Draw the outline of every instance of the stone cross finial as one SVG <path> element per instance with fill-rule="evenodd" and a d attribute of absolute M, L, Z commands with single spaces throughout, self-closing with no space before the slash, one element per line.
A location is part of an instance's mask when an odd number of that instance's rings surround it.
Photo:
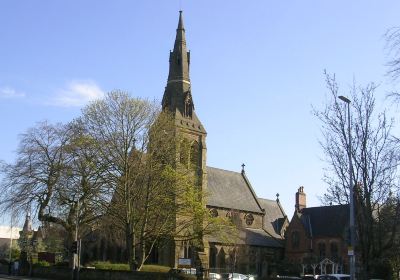
<path fill-rule="evenodd" d="M 242 173 L 246 172 L 245 171 L 244 169 L 245 165 L 243 162 L 241 166 L 242 166 Z"/>
<path fill-rule="evenodd" d="M 276 201 L 279 202 L 279 193 L 277 193 L 276 196 Z"/>

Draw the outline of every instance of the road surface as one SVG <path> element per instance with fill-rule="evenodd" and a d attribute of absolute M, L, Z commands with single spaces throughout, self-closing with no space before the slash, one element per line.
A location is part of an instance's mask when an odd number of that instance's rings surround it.
<path fill-rule="evenodd" d="M 36 278 L 30 277 L 32 278 L 25 276 L 12 276 L 1 274 L 0 275 L 0 280 L 51 280 L 49 279 Z"/>

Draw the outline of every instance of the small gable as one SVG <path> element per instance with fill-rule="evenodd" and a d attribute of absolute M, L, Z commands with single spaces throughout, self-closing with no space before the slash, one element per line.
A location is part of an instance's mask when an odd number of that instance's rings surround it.
<path fill-rule="evenodd" d="M 259 198 L 260 205 L 265 211 L 264 222 L 263 226 L 266 231 L 272 236 L 276 238 L 282 239 L 284 231 L 287 226 L 288 222 L 287 216 L 281 207 L 278 201 L 274 200 L 265 199 Z"/>
<path fill-rule="evenodd" d="M 230 171 L 209 167 L 207 167 L 207 177 L 208 181 L 207 185 L 208 189 L 208 193 L 207 206 L 217 207 L 229 209 L 233 209 L 250 212 L 262 213 L 262 211 L 251 187 L 246 180 L 243 174 L 236 172 Z"/>

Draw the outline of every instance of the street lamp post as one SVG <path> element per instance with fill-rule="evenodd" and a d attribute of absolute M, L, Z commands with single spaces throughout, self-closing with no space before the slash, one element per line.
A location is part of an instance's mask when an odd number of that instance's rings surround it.
<path fill-rule="evenodd" d="M 12 257 L 12 250 L 13 234 L 13 206 L 11 211 L 10 226 L 10 238 L 9 255 L 9 263 L 11 263 Z"/>
<path fill-rule="evenodd" d="M 355 227 L 354 204 L 354 194 L 353 173 L 352 156 L 351 133 L 351 126 L 350 109 L 350 105 L 351 101 L 344 96 L 338 96 L 338 98 L 347 104 L 348 129 L 348 142 L 349 146 L 348 147 L 349 167 L 350 179 L 349 183 L 350 197 L 350 238 L 351 246 L 348 253 L 350 258 L 350 272 L 351 280 L 355 280 Z"/>
<path fill-rule="evenodd" d="M 77 201 L 76 212 L 75 233 L 75 241 L 73 241 L 72 249 L 73 253 L 73 257 L 72 276 L 72 280 L 79 280 L 80 266 L 80 256 L 81 244 L 79 238 L 78 240 L 79 220 L 79 214 L 80 208 L 79 197 Z"/>

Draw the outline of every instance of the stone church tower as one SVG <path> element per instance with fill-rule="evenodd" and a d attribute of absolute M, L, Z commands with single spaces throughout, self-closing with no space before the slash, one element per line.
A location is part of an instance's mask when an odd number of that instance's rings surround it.
<path fill-rule="evenodd" d="M 174 116 L 176 126 L 190 144 L 192 154 L 185 158 L 181 154 L 181 161 L 190 161 L 197 166 L 197 172 L 202 182 L 202 178 L 206 171 L 206 132 L 195 112 L 194 102 L 191 90 L 191 85 L 189 73 L 190 63 L 190 52 L 187 51 L 184 26 L 183 21 L 182 11 L 180 11 L 179 20 L 173 51 L 170 52 L 169 63 L 169 75 L 162 102 L 162 106 L 163 110 L 169 110 Z"/>
<path fill-rule="evenodd" d="M 169 61 L 169 74 L 162 101 L 162 107 L 163 111 L 169 111 L 173 116 L 176 129 L 184 139 L 179 145 L 186 146 L 178 152 L 177 159 L 181 163 L 194 171 L 196 184 L 205 192 L 207 188 L 206 149 L 206 132 L 202 124 L 196 114 L 191 89 L 191 84 L 189 72 L 190 66 L 190 53 L 187 49 L 184 28 L 182 11 L 180 11 L 179 19 L 173 51 L 170 52 Z M 180 244 L 177 241 L 171 248 L 170 260 L 175 259 L 174 263 L 170 263 L 171 266 L 176 267 L 179 258 L 191 258 L 194 262 L 195 258 L 192 253 L 187 253 L 193 251 L 190 245 Z"/>

